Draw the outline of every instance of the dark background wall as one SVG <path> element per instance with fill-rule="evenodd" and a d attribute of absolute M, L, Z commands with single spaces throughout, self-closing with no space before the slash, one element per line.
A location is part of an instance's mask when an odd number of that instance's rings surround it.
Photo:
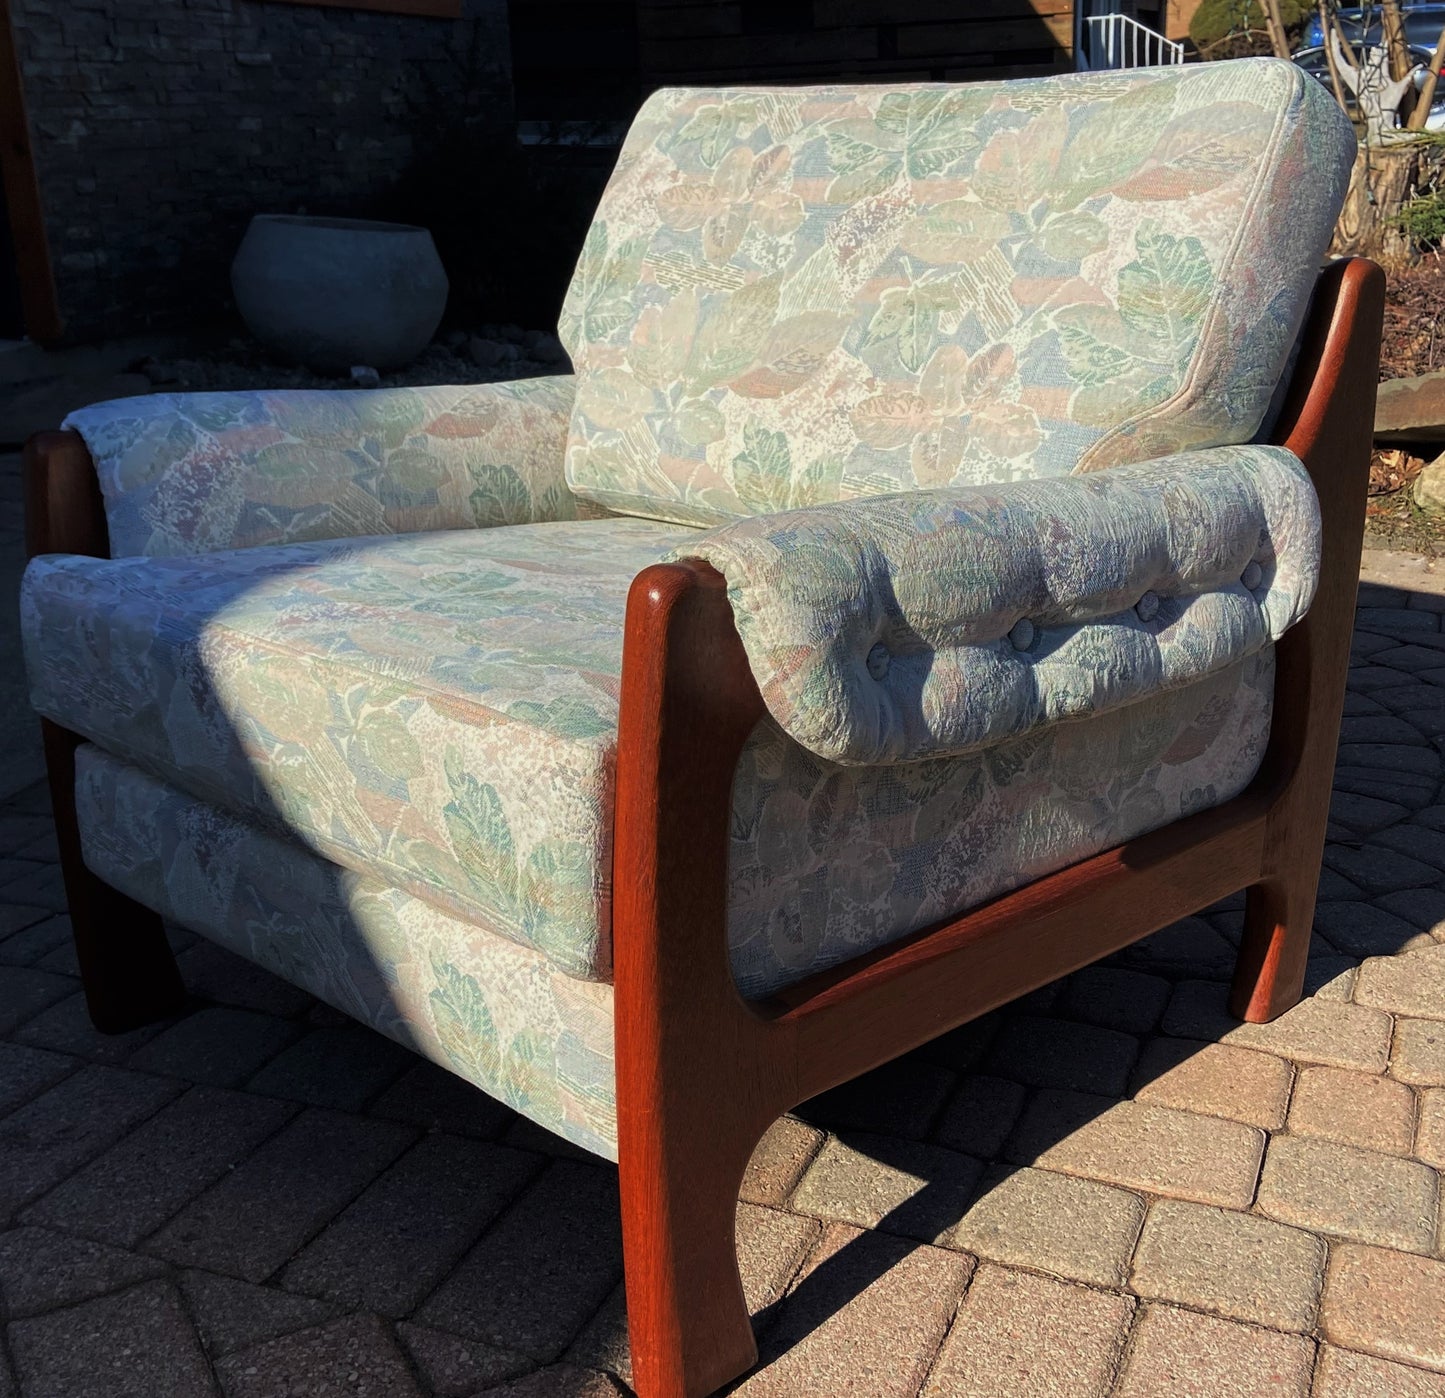
<path fill-rule="evenodd" d="M 226 270 L 250 215 L 263 211 L 375 215 L 393 211 L 398 185 L 430 153 L 431 133 L 465 124 L 480 139 L 497 139 L 513 119 L 505 0 L 465 0 L 461 21 L 246 0 L 12 0 L 11 6 L 58 297 L 69 340 L 124 334 L 224 314 L 230 302 Z"/>

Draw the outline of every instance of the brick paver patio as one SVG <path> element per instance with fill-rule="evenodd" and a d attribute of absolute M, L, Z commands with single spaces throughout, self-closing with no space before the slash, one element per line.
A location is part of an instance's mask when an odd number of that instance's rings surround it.
<path fill-rule="evenodd" d="M 1364 586 L 1309 985 L 1312 997 L 1273 1026 L 1237 1026 L 1223 1008 L 1242 906 L 1235 898 L 819 1100 L 778 1124 L 756 1154 L 738 1215 L 739 1248 L 765 1360 L 740 1393 L 888 1398 L 1170 1398 L 1445 1398 L 1445 796 L 1445 595 Z M 43 792 L 32 786 L 0 808 L 0 1397 L 422 1398 L 600 1398 L 628 1391 L 614 1172 L 301 993 L 183 932 L 175 938 L 194 1003 L 183 1018 L 115 1039 L 95 1035 L 83 1014 Z"/>

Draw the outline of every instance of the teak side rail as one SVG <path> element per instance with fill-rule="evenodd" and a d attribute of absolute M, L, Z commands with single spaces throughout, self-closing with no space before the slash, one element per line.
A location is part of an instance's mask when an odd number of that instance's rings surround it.
<path fill-rule="evenodd" d="M 1374 264 L 1351 258 L 1321 273 L 1297 365 L 1274 437 L 1303 459 L 1321 500 L 1323 547 L 1320 585 L 1308 616 L 1279 642 L 1271 740 L 1260 773 L 1247 792 L 1225 805 L 1160 829 L 755 1003 L 740 998 L 730 972 L 726 923 L 728 829 L 732 779 L 743 744 L 763 710 L 718 573 L 701 562 L 653 565 L 635 579 L 627 604 L 614 843 L 615 1038 L 623 1234 L 635 1387 L 643 1398 L 700 1398 L 745 1372 L 757 1358 L 734 1251 L 735 1206 L 745 1167 L 763 1131 L 788 1108 L 1242 888 L 1249 889 L 1231 1007 L 1248 1021 L 1268 1021 L 1297 1002 L 1303 983 L 1351 639 L 1385 283 Z M 104 1032 L 122 1032 L 177 1009 L 185 993 L 157 915 L 103 883 L 84 866 L 74 806 L 74 733 L 44 721 L 47 764 L 78 959 L 92 1022 Z M 77 433 L 42 432 L 26 444 L 27 552 L 110 555 L 104 512 L 93 463 Z"/>
<path fill-rule="evenodd" d="M 1243 887 L 1249 891 L 1231 1006 L 1249 1021 L 1267 1021 L 1297 1003 L 1303 985 L 1351 640 L 1373 417 L 1384 282 L 1380 269 L 1359 259 L 1333 263 L 1319 279 L 1300 355 L 1274 437 L 1303 459 L 1319 495 L 1323 525 L 1321 578 L 1312 608 L 1279 643 L 1271 739 L 1260 774 L 1242 796 L 1049 876 L 951 920 L 791 987 L 768 1002 L 744 1002 L 731 979 L 726 924 L 728 824 L 732 779 L 741 748 L 764 708 L 737 635 L 721 575 L 702 562 L 653 565 L 637 577 L 629 596 L 624 654 L 615 841 L 614 947 L 618 1122 L 627 1297 L 636 1389 L 645 1398 L 699 1398 L 753 1366 L 756 1350 L 735 1257 L 734 1214 L 744 1171 L 757 1140 L 780 1113 L 991 1009 L 1157 930 Z"/>

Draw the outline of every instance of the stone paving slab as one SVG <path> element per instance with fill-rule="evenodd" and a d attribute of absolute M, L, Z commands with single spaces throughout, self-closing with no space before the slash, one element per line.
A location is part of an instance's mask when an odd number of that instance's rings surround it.
<path fill-rule="evenodd" d="M 1233 1398 L 1445 1398 L 1445 979 L 1445 806 L 1440 757 L 1445 748 L 1444 594 L 1364 588 L 1367 621 L 1352 678 L 1305 1002 L 1271 1026 L 1238 1026 L 1225 1007 L 1244 904 L 1237 896 L 809 1103 L 771 1129 L 747 1172 L 737 1226 L 740 1265 L 763 1356 L 742 1394 L 932 1398 Z M 177 933 L 192 1002 L 175 1020 L 109 1039 L 90 1028 L 76 978 L 42 787 L 0 803 L 0 1397 L 396 1395 L 413 1398 L 623 1398 L 631 1385 L 614 1171 L 230 953 Z"/>

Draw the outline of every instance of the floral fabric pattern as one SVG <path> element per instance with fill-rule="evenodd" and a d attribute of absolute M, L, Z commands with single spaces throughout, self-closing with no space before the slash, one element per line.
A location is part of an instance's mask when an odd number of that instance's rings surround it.
<path fill-rule="evenodd" d="M 1355 147 L 1350 124 L 1322 88 L 1290 62 L 1252 61 L 951 86 L 663 89 L 643 104 L 597 212 L 563 310 L 561 332 L 576 365 L 578 389 L 566 471 L 574 491 L 617 512 L 698 524 L 876 494 L 1066 474 L 1250 439 L 1262 420 L 1301 319 L 1344 192 Z"/>
<path fill-rule="evenodd" d="M 487 385 L 351 391 L 268 391 L 165 394 L 109 401 L 72 413 L 63 424 L 80 432 L 96 462 L 108 520 L 112 556 L 174 557 L 218 550 L 332 539 L 575 519 L 578 511 L 563 475 L 566 434 L 574 395 L 570 375 Z"/>
<path fill-rule="evenodd" d="M 1314 595 L 1319 561 L 1319 506 L 1309 477 L 1294 455 L 1279 447 L 1245 446 L 1198 452 L 1069 478 L 900 494 L 754 517 L 684 540 L 676 554 L 704 558 L 723 572 L 749 663 L 773 718 L 800 745 L 835 762 L 871 765 L 958 754 L 1049 724 L 1101 713 L 1214 674 L 1276 639 L 1303 615 Z"/>
<path fill-rule="evenodd" d="M 87 744 L 77 751 L 77 807 L 87 863 L 98 876 L 149 907 L 265 967 L 444 1067 L 557 1134 L 610 1159 L 617 1158 L 611 986 L 573 979 L 546 958 L 472 921 L 462 921 L 379 880 L 339 868 L 297 844 L 192 797 Z"/>
<path fill-rule="evenodd" d="M 632 577 L 689 533 L 640 520 L 614 519 L 238 550 L 194 558 L 122 559 L 48 556 L 32 561 L 22 587 L 23 633 L 33 704 L 40 712 L 191 794 L 300 840 L 331 861 L 389 883 L 546 954 L 569 974 L 604 980 L 610 972 L 611 815 L 625 599 Z"/>
<path fill-rule="evenodd" d="M 1275 657 L 1271 645 L 1195 683 L 1080 721 L 1053 724 L 960 756 L 871 767 L 844 766 L 817 758 L 764 719 L 743 750 L 733 792 L 728 919 L 732 969 L 744 996 L 761 996 L 1180 818 L 1225 802 L 1245 789 L 1260 765 L 1269 736 Z"/>

